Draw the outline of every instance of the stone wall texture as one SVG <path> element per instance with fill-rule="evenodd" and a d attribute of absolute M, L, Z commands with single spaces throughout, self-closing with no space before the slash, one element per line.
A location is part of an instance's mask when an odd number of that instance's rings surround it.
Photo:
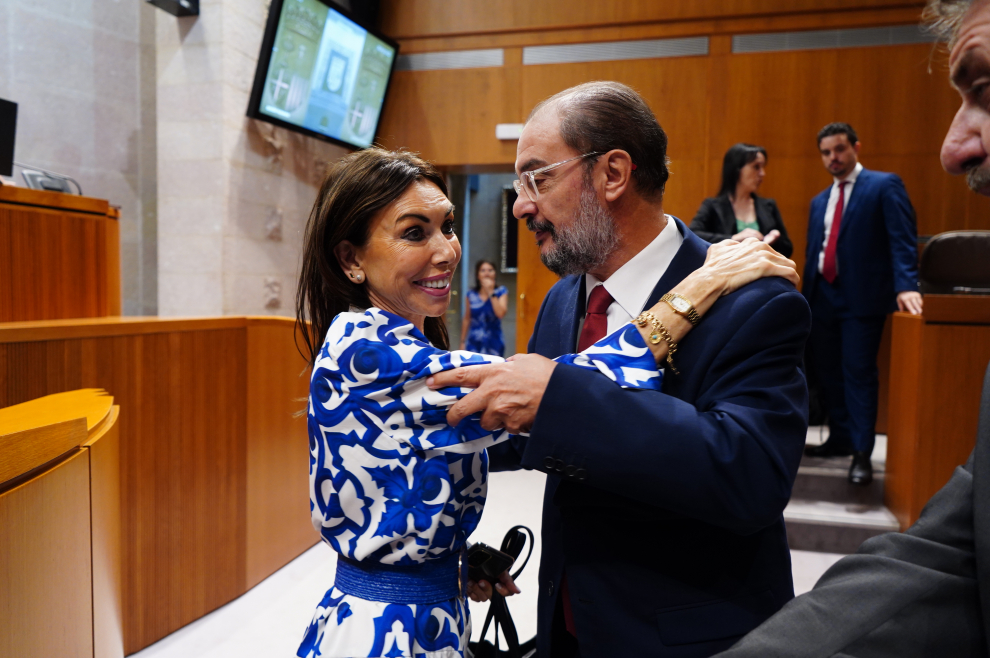
<path fill-rule="evenodd" d="M 0 1 L 0 97 L 19 103 L 15 161 L 76 178 L 86 195 L 105 199 L 121 208 L 120 228 L 123 313 L 130 315 L 153 315 L 157 312 L 156 179 L 155 29 L 156 9 L 138 0 L 36 0 L 22 2 Z M 20 183 L 20 170 L 15 168 L 15 179 Z"/>
<path fill-rule="evenodd" d="M 199 17 L 177 18 L 160 11 L 156 15 L 158 216 L 158 268 L 159 314 L 169 316 L 240 314 L 261 315 L 292 315 L 304 225 L 327 165 L 347 152 L 342 148 L 245 117 L 267 14 L 267 4 L 260 0 L 202 0 Z"/>

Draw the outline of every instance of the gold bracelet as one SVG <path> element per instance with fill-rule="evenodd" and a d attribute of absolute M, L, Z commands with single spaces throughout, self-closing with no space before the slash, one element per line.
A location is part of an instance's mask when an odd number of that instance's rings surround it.
<path fill-rule="evenodd" d="M 700 321 L 700 316 L 689 299 L 678 293 L 669 292 L 661 297 L 660 301 L 668 304 L 673 311 L 688 320 L 692 326 L 696 326 Z"/>
<path fill-rule="evenodd" d="M 678 346 L 673 340 L 669 332 L 659 319 L 649 311 L 645 311 L 638 316 L 633 322 L 637 325 L 645 328 L 649 322 L 652 327 L 652 332 L 650 336 L 650 342 L 654 345 L 659 344 L 661 340 L 665 341 L 668 346 L 668 352 L 666 356 L 666 361 L 672 372 L 676 375 L 680 374 L 673 362 L 673 358 Z"/>

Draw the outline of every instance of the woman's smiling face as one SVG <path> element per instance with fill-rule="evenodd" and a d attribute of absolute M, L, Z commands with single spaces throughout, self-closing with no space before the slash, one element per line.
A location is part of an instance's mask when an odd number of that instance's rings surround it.
<path fill-rule="evenodd" d="M 406 318 L 422 331 L 426 317 L 440 317 L 446 312 L 450 299 L 452 275 L 461 257 L 461 248 L 454 231 L 453 205 L 434 183 L 423 180 L 415 182 L 394 202 L 382 210 L 371 220 L 368 239 L 362 247 L 354 247 L 346 241 L 337 246 L 337 257 L 346 274 L 361 285 L 367 285 L 369 299 L 374 306 Z"/>

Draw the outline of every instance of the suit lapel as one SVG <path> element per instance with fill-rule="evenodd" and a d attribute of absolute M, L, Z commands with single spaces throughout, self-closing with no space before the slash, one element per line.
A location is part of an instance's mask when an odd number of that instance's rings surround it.
<path fill-rule="evenodd" d="M 683 241 L 681 245 L 667 269 L 659 280 L 645 304 L 644 309 L 649 308 L 659 302 L 660 298 L 695 270 L 699 268 L 704 262 L 709 244 L 699 238 L 692 232 L 677 218 L 673 218 L 679 231 L 683 237 Z"/>
<path fill-rule="evenodd" d="M 856 213 L 860 204 L 860 200 L 864 198 L 867 193 L 867 189 L 872 181 L 869 172 L 864 168 L 857 177 L 856 182 L 844 208 L 841 220 L 838 238 L 841 239 L 846 232 L 850 221 L 855 221 Z"/>
<path fill-rule="evenodd" d="M 809 239 L 808 253 L 816 253 L 820 252 L 823 244 L 824 236 L 824 222 L 831 186 L 814 198 L 812 204 L 812 208 L 810 220 L 812 224 L 809 228 L 810 241 Z"/>
<path fill-rule="evenodd" d="M 584 316 L 586 301 L 585 276 L 577 274 L 573 285 L 573 289 L 566 297 L 565 306 L 561 309 L 560 334 L 561 344 L 559 353 L 564 354 L 570 353 L 575 351 L 578 339 L 578 329 Z"/>
<path fill-rule="evenodd" d="M 730 201 L 727 196 L 718 196 L 716 203 L 716 207 L 722 226 L 723 232 L 733 235 L 737 232 L 736 223 L 736 218 Z"/>

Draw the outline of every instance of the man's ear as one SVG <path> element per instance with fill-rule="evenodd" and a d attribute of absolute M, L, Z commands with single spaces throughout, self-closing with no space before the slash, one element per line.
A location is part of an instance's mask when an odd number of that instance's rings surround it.
<path fill-rule="evenodd" d="M 363 280 L 364 274 L 360 262 L 360 257 L 354 245 L 347 240 L 343 240 L 334 247 L 333 251 L 340 267 L 348 278 L 357 281 Z"/>
<path fill-rule="evenodd" d="M 860 147 L 861 145 L 860 141 L 857 141 L 854 145 L 853 143 L 853 148 L 854 152 L 858 155 L 860 151 Z"/>
<path fill-rule="evenodd" d="M 629 189 L 632 184 L 632 173 L 634 166 L 631 157 L 625 150 L 615 149 L 605 154 L 602 158 L 605 168 L 605 182 L 603 191 L 606 202 L 612 203 L 621 198 Z"/>

